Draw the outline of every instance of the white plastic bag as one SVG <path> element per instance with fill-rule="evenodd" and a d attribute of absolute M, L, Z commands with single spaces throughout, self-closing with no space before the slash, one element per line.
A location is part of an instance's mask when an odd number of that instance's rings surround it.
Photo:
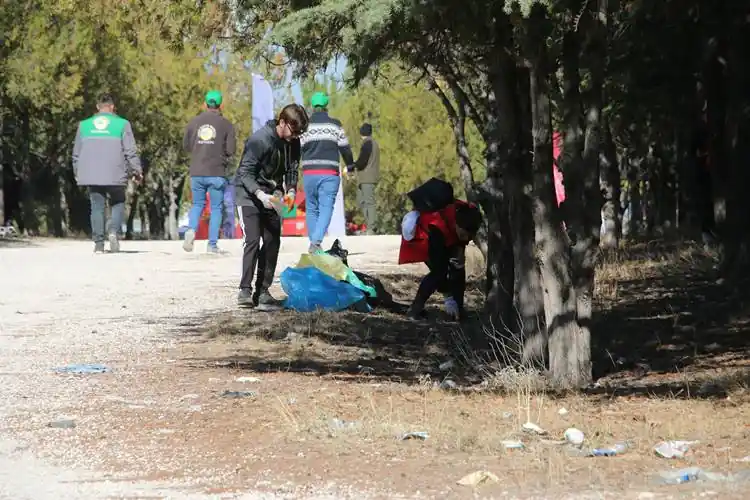
<path fill-rule="evenodd" d="M 403 237 L 406 241 L 410 241 L 415 238 L 416 229 L 420 213 L 417 211 L 410 211 L 403 217 L 401 227 L 402 225 L 402 233 Z"/>

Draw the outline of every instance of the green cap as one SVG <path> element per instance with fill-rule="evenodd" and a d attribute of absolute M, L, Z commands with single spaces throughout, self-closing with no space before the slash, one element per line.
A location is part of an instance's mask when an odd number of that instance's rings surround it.
<path fill-rule="evenodd" d="M 222 101 L 222 95 L 220 91 L 216 90 L 211 90 L 206 93 L 205 99 L 205 103 L 210 106 L 214 106 L 217 107 L 221 105 Z"/>
<path fill-rule="evenodd" d="M 326 108 L 329 103 L 329 99 L 327 95 L 323 92 L 316 92 L 311 99 L 311 106 L 314 108 Z"/>

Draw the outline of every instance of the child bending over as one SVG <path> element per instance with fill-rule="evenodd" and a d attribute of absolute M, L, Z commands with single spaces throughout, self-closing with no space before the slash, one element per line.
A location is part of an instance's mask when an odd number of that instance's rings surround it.
<path fill-rule="evenodd" d="M 440 210 L 428 212 L 411 211 L 405 216 L 402 225 L 402 239 L 399 257 L 399 264 L 423 262 L 428 266 L 429 272 L 422 280 L 414 300 L 409 308 L 408 315 L 414 319 L 423 318 L 425 305 L 432 294 L 438 291 L 444 294 L 446 311 L 452 319 L 459 320 L 464 318 L 464 295 L 466 284 L 465 261 L 465 247 L 474 238 L 482 223 L 482 216 L 479 208 L 472 204 L 456 199 Z"/>

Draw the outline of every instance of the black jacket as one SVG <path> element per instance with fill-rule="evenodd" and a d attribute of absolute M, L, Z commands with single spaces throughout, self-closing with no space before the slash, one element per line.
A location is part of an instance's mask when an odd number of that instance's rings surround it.
<path fill-rule="evenodd" d="M 300 156 L 300 143 L 298 138 L 288 142 L 279 138 L 276 132 L 276 124 L 275 120 L 269 120 L 265 126 L 251 135 L 245 143 L 243 153 L 233 181 L 235 192 L 235 202 L 237 206 L 244 206 L 257 205 L 257 199 L 255 193 L 258 189 L 271 195 L 275 190 L 285 192 L 291 189 L 296 189 Z"/>
<path fill-rule="evenodd" d="M 183 140 L 183 147 L 186 152 L 191 154 L 190 168 L 189 172 L 191 176 L 206 176 L 223 177 L 227 175 L 227 167 L 234 157 L 236 150 L 236 144 L 235 131 L 233 125 L 217 111 L 206 110 L 191 120 L 186 128 Z"/>

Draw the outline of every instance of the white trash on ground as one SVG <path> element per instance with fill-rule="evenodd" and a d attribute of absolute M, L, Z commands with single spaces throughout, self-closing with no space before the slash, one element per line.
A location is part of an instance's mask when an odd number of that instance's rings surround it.
<path fill-rule="evenodd" d="M 572 445 L 579 447 L 584 443 L 585 437 L 584 433 L 578 429 L 572 427 L 567 429 L 564 433 L 564 437 L 567 442 Z"/>
<path fill-rule="evenodd" d="M 699 443 L 699 441 L 664 441 L 657 444 L 654 448 L 654 452 L 660 457 L 669 459 L 676 458 L 684 458 L 685 456 L 690 450 L 692 446 Z"/>
<path fill-rule="evenodd" d="M 495 483 L 499 482 L 499 478 L 494 474 L 488 471 L 476 471 L 469 474 L 457 481 L 459 485 L 475 487 L 488 483 Z"/>

